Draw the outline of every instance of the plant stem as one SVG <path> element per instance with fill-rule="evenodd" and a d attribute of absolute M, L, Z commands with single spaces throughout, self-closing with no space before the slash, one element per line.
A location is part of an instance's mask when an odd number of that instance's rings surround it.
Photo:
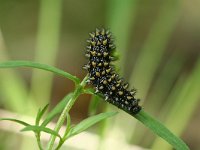
<path fill-rule="evenodd" d="M 64 142 L 62 141 L 60 141 L 58 145 L 55 149 L 55 150 L 59 150 L 62 145 Z"/>
<path fill-rule="evenodd" d="M 67 104 L 61 114 L 55 127 L 54 131 L 56 131 L 58 133 L 60 129 L 64 122 L 68 112 L 69 112 L 71 108 L 80 94 L 83 92 L 83 88 L 86 84 L 86 81 L 88 77 L 86 76 L 79 85 L 77 85 L 72 97 Z M 47 146 L 47 149 L 45 150 L 52 150 L 53 148 L 56 137 L 55 135 L 51 135 L 49 142 Z"/>
<path fill-rule="evenodd" d="M 36 133 L 35 135 L 37 140 L 38 145 L 40 150 L 43 150 L 42 145 L 40 139 L 40 133 Z"/>

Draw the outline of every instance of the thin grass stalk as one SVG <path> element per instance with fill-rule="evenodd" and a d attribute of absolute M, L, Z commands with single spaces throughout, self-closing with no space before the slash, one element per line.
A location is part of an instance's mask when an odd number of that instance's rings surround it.
<path fill-rule="evenodd" d="M 9 109 L 16 112 L 23 113 L 27 111 L 24 105 L 28 101 L 25 101 L 27 97 L 27 88 L 23 80 L 18 73 L 13 70 L 3 70 L 5 71 L 0 71 L 0 88 L 6 100 L 3 103 L 7 109 Z M 9 54 L 7 53 L 5 44 L 1 30 L 0 31 L 0 61 L 5 61 L 9 60 Z"/>
<path fill-rule="evenodd" d="M 127 47 L 128 42 L 127 42 L 131 33 L 130 31 L 132 26 L 133 26 L 137 9 L 137 3 L 139 3 L 135 0 L 127 0 L 123 1 L 119 0 L 111 0 L 107 2 L 107 24 L 108 26 L 111 30 L 116 40 L 117 53 L 119 53 L 120 58 L 121 59 L 116 62 L 117 64 L 116 66 L 120 68 L 120 71 L 122 75 L 124 72 L 124 67 L 126 64 L 126 58 L 128 50 Z"/>
<path fill-rule="evenodd" d="M 37 40 L 36 45 L 35 58 L 34 58 L 36 62 L 39 62 L 47 64 L 52 65 L 54 66 L 56 62 L 56 57 L 58 52 L 58 48 L 60 31 L 61 16 L 62 4 L 62 0 L 41 0 L 40 3 L 40 8 L 38 26 Z M 45 72 L 42 72 L 38 70 L 34 70 L 33 73 L 31 84 L 31 94 L 35 95 L 34 96 L 34 99 L 37 101 L 38 105 L 43 106 L 47 103 L 49 102 L 51 93 L 52 79 L 53 75 Z"/>
<path fill-rule="evenodd" d="M 155 114 L 157 110 L 161 107 L 163 102 L 162 99 L 167 97 L 169 92 L 178 76 L 184 64 L 185 60 L 182 56 L 177 56 L 177 54 L 175 53 L 168 59 L 167 63 L 163 67 L 160 74 L 157 78 L 152 88 L 150 95 L 148 97 L 148 101 L 144 104 L 147 106 L 151 106 L 146 110 L 150 110 L 151 113 Z M 150 105 L 153 103 L 155 105 Z"/>
<path fill-rule="evenodd" d="M 166 46 L 171 34 L 176 26 L 178 19 L 180 15 L 180 8 L 181 8 L 178 0 L 169 0 L 171 1 L 167 1 L 163 2 L 159 15 L 157 19 L 153 25 L 147 38 L 142 49 L 141 48 L 140 53 L 136 61 L 134 69 L 131 75 L 130 82 L 131 84 L 132 82 L 136 88 L 140 91 L 137 96 L 143 100 L 145 100 L 146 95 L 148 91 L 153 78 L 157 68 L 158 68 Z"/>
<path fill-rule="evenodd" d="M 176 98 L 176 99 L 175 103 L 171 106 L 171 108 L 168 112 L 166 123 L 165 123 L 167 127 L 171 130 L 177 135 L 181 136 L 181 135 L 189 121 L 195 109 L 198 105 L 197 105 L 199 101 L 200 97 L 199 88 L 200 90 L 200 80 L 199 76 L 200 72 L 200 59 L 199 59 L 193 71 L 187 80 L 186 80 L 184 85 L 180 93 Z M 157 138 L 154 143 L 152 147 L 153 150 L 157 150 L 161 147 L 166 150 L 171 149 L 171 146 L 164 143 L 161 139 Z"/>

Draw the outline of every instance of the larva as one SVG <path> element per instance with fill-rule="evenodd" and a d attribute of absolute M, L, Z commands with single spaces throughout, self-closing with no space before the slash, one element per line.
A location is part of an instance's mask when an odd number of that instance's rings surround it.
<path fill-rule="evenodd" d="M 107 30 L 103 29 L 100 30 L 98 29 L 95 30 L 97 31 L 90 33 L 90 38 L 86 41 L 88 42 L 86 55 L 85 55 L 88 59 L 89 61 L 83 68 L 87 70 L 89 74 L 89 77 L 88 82 L 92 84 L 95 88 L 96 89 L 96 93 L 101 93 L 104 97 L 106 101 L 131 114 L 136 114 L 141 110 L 141 106 L 138 105 L 139 99 L 134 98 L 136 91 L 137 90 L 131 89 L 133 90 L 128 90 L 128 83 L 124 83 L 123 81 L 115 71 L 113 66 L 111 66 L 111 62 L 112 62 L 114 58 L 113 55 L 113 51 L 115 50 L 115 46 L 114 46 L 111 33 Z"/>

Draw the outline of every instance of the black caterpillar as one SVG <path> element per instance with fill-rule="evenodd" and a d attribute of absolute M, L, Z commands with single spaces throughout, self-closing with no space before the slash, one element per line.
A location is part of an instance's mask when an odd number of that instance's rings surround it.
<path fill-rule="evenodd" d="M 113 45 L 113 41 L 111 33 L 107 30 L 103 29 L 99 30 L 97 28 L 95 32 L 90 33 L 90 38 L 86 41 L 89 43 L 87 47 L 86 57 L 90 60 L 89 61 L 83 68 L 87 70 L 89 73 L 89 78 L 87 82 L 90 83 L 95 86 L 96 90 L 95 94 L 96 93 L 100 93 L 104 96 L 106 101 L 131 114 L 136 114 L 141 110 L 141 106 L 138 105 L 139 99 L 135 99 L 134 96 L 136 92 L 137 91 L 133 89 L 131 90 L 127 90 L 128 86 L 128 83 L 123 83 L 122 78 L 119 78 L 119 75 L 114 72 L 114 68 L 115 67 L 111 66 L 111 62 L 114 60 L 113 53 L 114 49 L 115 51 L 115 46 Z"/>

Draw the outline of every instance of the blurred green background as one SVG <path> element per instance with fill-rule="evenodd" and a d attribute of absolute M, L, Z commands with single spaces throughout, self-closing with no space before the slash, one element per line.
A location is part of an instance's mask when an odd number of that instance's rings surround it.
<path fill-rule="evenodd" d="M 86 43 L 88 37 L 88 33 L 94 31 L 97 26 L 99 28 L 104 27 L 110 30 L 113 34 L 120 58 L 116 63 L 119 73 L 130 83 L 130 87 L 134 87 L 138 90 L 137 97 L 141 99 L 144 110 L 156 117 L 174 133 L 182 138 L 189 146 L 193 150 L 198 150 L 200 146 L 200 113 L 199 109 L 200 91 L 200 0 L 176 0 L 160 1 L 154 0 L 150 1 L 138 0 L 104 0 L 100 1 L 84 0 L 15 0 L 0 0 L 0 62 L 11 60 L 30 60 L 55 66 L 81 78 L 87 74 L 81 68 L 86 61 L 84 56 Z M 38 108 L 50 103 L 51 108 L 70 91 L 73 91 L 74 86 L 71 81 L 65 79 L 40 70 L 19 68 L 21 69 L 8 69 L 0 70 L 0 117 L 9 116 L 11 112 L 15 115 L 23 114 L 21 115 L 35 116 Z M 153 134 L 139 123 L 123 112 L 120 112 L 120 114 L 113 118 L 96 126 L 90 132 L 100 137 L 96 145 L 96 149 L 103 149 L 107 150 L 116 149 L 126 150 L 134 148 L 128 148 L 124 145 L 137 145 L 142 148 L 153 149 L 172 149 L 169 145 Z M 32 149 L 38 149 L 34 138 L 23 136 L 18 134 L 18 130 L 5 128 L 5 124 L 0 123 L 0 150 L 21 149 L 31 149 L 29 144 L 32 144 Z M 88 108 L 90 101 L 90 96 L 81 96 L 75 105 L 71 112 L 72 120 L 75 123 L 88 116 Z M 93 105 L 93 110 L 98 108 L 98 112 L 112 109 L 119 110 L 108 105 L 101 101 L 97 108 Z M 113 141 L 118 142 L 113 145 Z M 91 148 L 82 148 L 88 150 Z"/>

